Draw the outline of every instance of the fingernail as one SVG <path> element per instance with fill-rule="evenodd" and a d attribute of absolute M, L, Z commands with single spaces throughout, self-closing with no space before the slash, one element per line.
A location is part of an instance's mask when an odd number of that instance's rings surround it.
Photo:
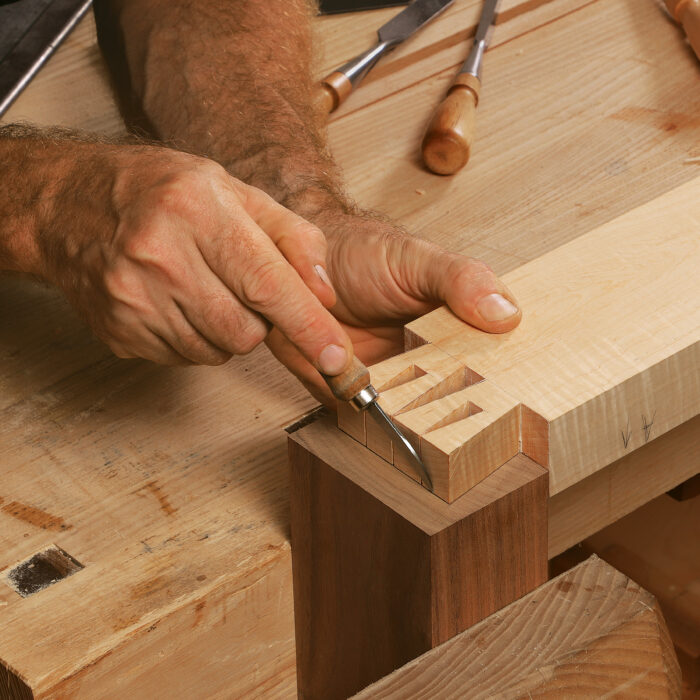
<path fill-rule="evenodd" d="M 485 321 L 490 322 L 502 321 L 512 317 L 518 313 L 518 308 L 512 303 L 500 294 L 494 293 L 484 297 L 478 302 L 477 307 L 478 312 Z"/>
<path fill-rule="evenodd" d="M 318 276 L 326 285 L 332 289 L 333 287 L 325 269 L 320 265 L 315 265 L 314 268 Z"/>
<path fill-rule="evenodd" d="M 342 347 L 332 344 L 325 347 L 320 354 L 318 361 L 319 367 L 322 373 L 330 375 L 335 375 L 340 373 L 347 365 L 348 359 L 346 350 Z"/>

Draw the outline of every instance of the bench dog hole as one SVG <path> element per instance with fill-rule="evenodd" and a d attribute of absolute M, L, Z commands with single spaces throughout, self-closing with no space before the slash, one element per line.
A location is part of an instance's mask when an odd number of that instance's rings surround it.
<path fill-rule="evenodd" d="M 52 545 L 45 550 L 34 555 L 25 561 L 12 568 L 7 575 L 7 582 L 20 596 L 27 597 L 67 577 L 84 568 L 78 561 L 56 545 Z"/>

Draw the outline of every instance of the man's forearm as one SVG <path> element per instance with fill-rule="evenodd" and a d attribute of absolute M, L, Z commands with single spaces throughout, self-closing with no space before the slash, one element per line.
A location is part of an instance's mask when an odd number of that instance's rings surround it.
<path fill-rule="evenodd" d="M 0 162 L 2 166 L 3 185 L 0 189 L 0 270 L 21 272 L 41 277 L 45 275 L 46 255 L 42 233 L 51 223 L 54 218 L 54 210 L 61 191 L 77 168 L 81 150 L 74 141 L 65 141 L 55 133 L 51 135 L 27 127 L 12 125 L 0 128 Z"/>
<path fill-rule="evenodd" d="M 199 3 L 182 0 L 100 0 L 95 4 L 100 40 L 128 106 L 145 117 L 141 122 L 154 136 L 173 145 L 213 158 L 241 179 L 268 192 L 282 204 L 309 218 L 328 207 L 343 210 L 346 206 L 336 167 L 326 151 L 318 116 L 312 106 L 310 18 L 312 10 L 309 0 L 211 0 Z"/>

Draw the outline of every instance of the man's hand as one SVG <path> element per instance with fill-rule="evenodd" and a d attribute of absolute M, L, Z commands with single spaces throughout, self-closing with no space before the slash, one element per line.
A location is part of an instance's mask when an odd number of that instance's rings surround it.
<path fill-rule="evenodd" d="M 339 170 L 327 150 L 324 127 L 327 115 L 315 114 L 312 97 L 316 83 L 312 67 L 310 12 L 315 4 L 306 0 L 250 0 L 234 3 L 224 0 L 195 3 L 184 0 L 95 0 L 99 38 L 132 124 L 166 143 L 182 144 L 219 162 L 240 179 L 267 192 L 272 198 L 318 226 L 329 240 L 327 268 L 339 298 L 331 311 L 353 340 L 358 357 L 370 363 L 400 349 L 401 324 L 445 302 L 464 320 L 492 333 L 508 330 L 518 324 L 521 313 L 511 305 L 514 300 L 485 265 L 461 256 L 449 254 L 355 210 L 345 193 Z M 275 328 L 266 341 L 277 357 L 295 372 L 316 396 L 330 403 L 330 395 L 315 367 Z M 285 78 L 280 81 L 280 66 L 285 66 Z"/>
<path fill-rule="evenodd" d="M 32 255 L 13 255 L 14 263 L 4 267 L 32 273 L 59 287 L 102 340 L 120 357 L 140 357 L 162 363 L 223 363 L 232 355 L 247 353 L 264 340 L 271 325 L 277 328 L 315 368 L 334 375 L 346 366 L 352 352 L 350 339 L 327 309 L 337 302 L 325 271 L 327 242 L 319 229 L 273 201 L 268 195 L 235 179 L 214 162 L 163 148 L 49 140 L 30 133 L 28 138 L 4 141 L 9 163 L 22 154 L 24 186 L 17 185 L 17 198 L 0 209 L 14 212 L 16 219 L 5 219 L 7 232 L 18 231 L 14 238 Z"/>
<path fill-rule="evenodd" d="M 328 269 L 339 299 L 332 311 L 352 340 L 355 354 L 369 365 L 402 350 L 403 324 L 443 303 L 447 303 L 454 313 L 468 323 L 487 332 L 499 333 L 511 330 L 520 323 L 521 313 L 511 293 L 484 263 L 472 258 L 448 252 L 430 243 L 410 236 L 391 225 L 367 216 L 336 215 L 324 218 L 323 227 L 329 239 Z M 312 394 L 328 405 L 333 405 L 334 400 L 320 375 L 280 333 L 273 329 L 266 342 L 275 356 L 292 370 Z"/>

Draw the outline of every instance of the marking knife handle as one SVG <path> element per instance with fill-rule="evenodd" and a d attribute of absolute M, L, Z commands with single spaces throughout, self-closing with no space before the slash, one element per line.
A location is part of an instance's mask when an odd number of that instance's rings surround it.
<path fill-rule="evenodd" d="M 369 370 L 357 357 L 354 357 L 349 367 L 340 374 L 335 376 L 323 375 L 324 379 L 336 398 L 343 401 L 350 401 L 371 384 Z"/>
<path fill-rule="evenodd" d="M 425 164 L 433 173 L 444 175 L 452 175 L 465 166 L 469 159 L 475 132 L 476 112 L 482 82 L 475 76 L 469 73 L 463 73 L 457 76 L 446 97 L 437 108 L 427 128 L 422 144 L 422 153 Z"/>

